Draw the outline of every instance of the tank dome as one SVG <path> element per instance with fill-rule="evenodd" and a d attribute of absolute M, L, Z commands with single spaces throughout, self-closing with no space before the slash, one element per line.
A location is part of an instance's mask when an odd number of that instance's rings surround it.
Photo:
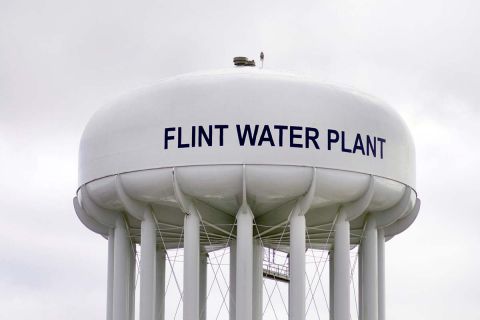
<path fill-rule="evenodd" d="M 158 168 L 199 165 L 244 164 L 306 166 L 350 171 L 369 174 L 394 180 L 415 188 L 415 153 L 412 138 L 404 122 L 392 108 L 366 95 L 301 77 L 251 68 L 236 68 L 229 70 L 181 75 L 163 81 L 151 87 L 135 92 L 101 109 L 92 117 L 82 136 L 80 148 L 79 184 L 83 185 L 95 179 L 122 173 Z"/>

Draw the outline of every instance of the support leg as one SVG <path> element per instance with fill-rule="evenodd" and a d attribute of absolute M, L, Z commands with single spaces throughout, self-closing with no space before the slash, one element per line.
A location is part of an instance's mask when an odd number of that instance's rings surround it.
<path fill-rule="evenodd" d="M 230 247 L 230 265 L 229 276 L 230 280 L 229 287 L 229 320 L 235 320 L 236 314 L 236 240 L 231 240 Z"/>
<path fill-rule="evenodd" d="M 305 319 L 305 253 L 306 249 L 305 236 L 305 215 L 296 215 L 291 217 L 290 224 L 290 248 L 289 269 L 290 273 L 289 292 L 289 320 L 301 320 Z"/>
<path fill-rule="evenodd" d="M 253 302 L 253 314 L 252 316 L 253 320 L 261 320 L 263 313 L 263 261 L 264 249 L 260 240 L 254 240 L 253 247 Z"/>
<path fill-rule="evenodd" d="M 241 320 L 252 320 L 252 271 L 253 263 L 252 259 L 253 255 L 253 216 L 247 205 L 242 205 L 237 215 L 237 243 L 236 280 L 236 319 Z"/>
<path fill-rule="evenodd" d="M 135 285 L 136 279 L 136 246 L 133 242 L 130 245 L 130 258 L 129 275 L 130 273 L 129 282 L 129 312 L 130 320 L 135 320 L 135 295 L 136 283 Z"/>
<path fill-rule="evenodd" d="M 119 217 L 116 222 L 114 234 L 114 258 L 113 291 L 113 320 L 128 320 L 128 280 L 129 276 L 128 272 L 129 266 L 129 256 L 130 244 L 123 217 Z"/>
<path fill-rule="evenodd" d="M 193 209 L 189 214 L 185 215 L 184 224 L 184 273 L 183 296 L 183 314 L 184 320 L 198 320 L 200 312 L 199 307 L 199 266 L 200 262 L 199 260 L 200 256 L 199 243 L 200 239 L 199 232 L 199 218 L 198 213 Z"/>
<path fill-rule="evenodd" d="M 363 314 L 364 310 L 363 295 L 364 297 L 363 288 L 364 284 L 363 269 L 363 244 L 359 244 L 358 259 L 358 289 L 359 309 L 359 320 L 363 320 L 364 319 L 364 315 Z"/>
<path fill-rule="evenodd" d="M 385 243 L 384 228 L 380 228 L 378 231 L 378 290 L 378 320 L 386 320 L 385 297 Z"/>
<path fill-rule="evenodd" d="M 330 249 L 329 252 L 329 314 L 330 312 L 329 317 L 330 320 L 334 320 L 334 314 L 333 310 L 334 306 L 334 253 L 333 249 Z"/>
<path fill-rule="evenodd" d="M 203 251 L 200 255 L 200 265 L 199 270 L 200 273 L 199 288 L 200 286 L 199 293 L 200 319 L 201 320 L 206 320 L 207 312 L 207 269 L 208 253 L 204 252 Z"/>
<path fill-rule="evenodd" d="M 113 320 L 113 295 L 114 267 L 114 230 L 113 228 L 109 230 L 108 243 L 108 256 L 107 279 L 107 297 L 106 316 L 106 320 Z"/>
<path fill-rule="evenodd" d="M 156 293 L 155 320 L 165 320 L 165 283 L 166 261 L 166 251 L 162 248 L 157 247 L 156 260 L 156 290 L 155 288 Z"/>
<path fill-rule="evenodd" d="M 340 211 L 335 224 L 334 253 L 334 264 L 335 268 L 334 273 L 334 304 L 333 308 L 335 320 L 350 320 L 350 259 L 349 255 L 350 247 L 350 236 L 349 234 L 350 224 L 345 213 Z"/>
<path fill-rule="evenodd" d="M 140 320 L 154 320 L 155 310 L 155 285 L 156 281 L 155 277 L 156 251 L 156 227 L 152 213 L 148 209 L 148 212 L 145 212 L 144 219 L 141 224 L 141 250 L 140 273 Z"/>
<path fill-rule="evenodd" d="M 378 266 L 377 253 L 378 255 L 377 246 L 378 242 L 377 237 L 377 230 L 376 223 L 374 218 L 368 218 L 365 230 L 365 238 L 363 242 L 362 250 L 364 254 L 362 261 L 363 265 L 363 270 L 364 281 L 362 290 L 364 294 L 362 301 L 364 305 L 364 320 L 378 320 Z"/>

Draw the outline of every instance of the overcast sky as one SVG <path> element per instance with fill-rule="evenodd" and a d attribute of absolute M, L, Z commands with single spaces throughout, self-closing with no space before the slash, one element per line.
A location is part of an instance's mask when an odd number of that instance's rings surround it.
<path fill-rule="evenodd" d="M 417 188 L 422 205 L 419 217 L 411 228 L 387 243 L 387 314 L 389 319 L 480 319 L 480 274 L 478 193 L 480 189 L 480 142 L 480 1 L 412 1 L 408 0 L 382 1 L 278 1 L 124 1 L 0 0 L 0 319 L 104 319 L 106 280 L 106 241 L 85 228 L 77 219 L 71 204 L 76 189 L 78 143 L 85 124 L 98 107 L 125 92 L 154 83 L 167 76 L 198 70 L 229 67 L 233 56 L 242 55 L 256 58 L 262 49 L 265 53 L 265 67 L 309 75 L 321 80 L 351 86 L 387 101 L 405 118 L 414 136 L 417 152 Z"/>

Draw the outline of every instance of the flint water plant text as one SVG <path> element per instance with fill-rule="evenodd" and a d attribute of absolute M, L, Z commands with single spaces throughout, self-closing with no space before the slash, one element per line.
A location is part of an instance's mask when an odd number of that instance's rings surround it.
<path fill-rule="evenodd" d="M 184 127 L 168 127 L 164 129 L 164 149 L 208 147 L 217 146 L 222 147 L 227 143 L 231 143 L 230 134 L 234 131 L 235 143 L 242 147 L 275 147 L 308 148 L 334 150 L 346 153 L 358 153 L 363 155 L 383 159 L 384 153 L 385 138 L 362 133 L 349 133 L 343 130 L 327 129 L 323 132 L 314 127 L 279 125 L 253 125 L 247 124 L 243 125 L 237 124 L 233 126 L 222 124 L 212 125 Z"/>

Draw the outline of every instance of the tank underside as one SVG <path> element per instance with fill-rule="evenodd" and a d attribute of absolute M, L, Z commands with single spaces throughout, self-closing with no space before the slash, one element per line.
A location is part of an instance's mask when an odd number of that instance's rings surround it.
<path fill-rule="evenodd" d="M 362 196 L 373 182 L 373 196 L 366 210 L 350 222 L 350 244 L 354 246 L 360 243 L 367 215 L 386 212 L 408 196 L 403 214 L 395 216 L 388 224 L 392 224 L 410 212 L 414 208 L 416 193 L 402 183 L 380 177 L 376 177 L 360 173 L 328 169 L 292 166 L 240 165 L 217 165 L 215 166 L 193 166 L 144 170 L 105 177 L 88 183 L 80 187 L 78 191 L 80 202 L 88 213 L 88 207 L 95 206 L 105 210 L 90 210 L 90 214 L 99 214 L 107 215 L 111 212 L 123 213 L 129 228 L 129 235 L 134 242 L 140 243 L 141 221 L 128 213 L 119 195 L 119 185 L 130 198 L 139 203 L 150 206 L 158 228 L 157 244 L 167 249 L 183 247 L 184 219 L 187 210 L 182 206 L 180 197 L 186 197 L 193 202 L 200 216 L 200 245 L 206 252 L 225 247 L 229 241 L 236 238 L 236 215 L 242 203 L 242 197 L 245 189 L 247 202 L 254 216 L 254 238 L 262 241 L 264 247 L 288 252 L 290 240 L 289 219 L 298 202 L 313 188 L 310 205 L 305 214 L 306 226 L 306 248 L 328 250 L 333 242 L 333 227 L 340 208 L 353 202 Z M 100 222 L 104 217 L 92 217 Z M 395 234 L 386 234 L 387 239 Z"/>

